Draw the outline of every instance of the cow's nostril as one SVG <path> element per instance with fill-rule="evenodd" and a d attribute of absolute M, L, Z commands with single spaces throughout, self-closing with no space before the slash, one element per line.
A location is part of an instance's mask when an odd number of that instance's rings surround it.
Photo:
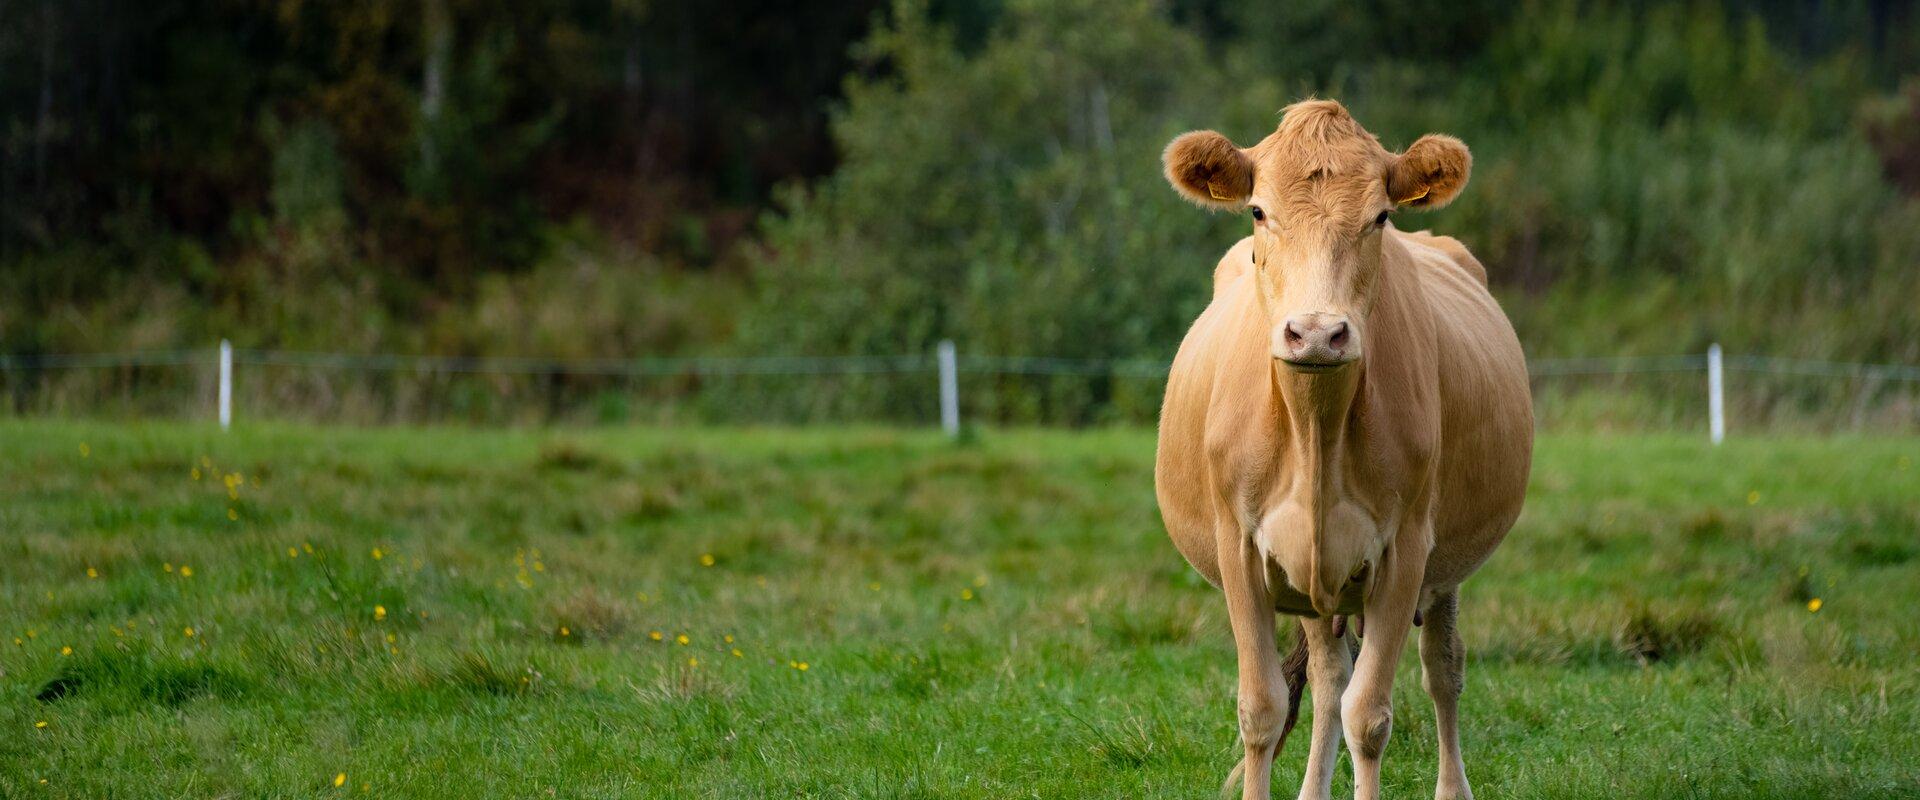
<path fill-rule="evenodd" d="M 1347 324 L 1343 322 L 1335 325 L 1329 337 L 1329 345 L 1336 349 L 1343 347 L 1348 339 L 1349 328 Z"/>
<path fill-rule="evenodd" d="M 1286 341 L 1290 344 L 1298 344 L 1302 342 L 1303 337 L 1299 330 L 1297 330 L 1292 322 L 1288 322 L 1284 327 L 1284 334 Z"/>

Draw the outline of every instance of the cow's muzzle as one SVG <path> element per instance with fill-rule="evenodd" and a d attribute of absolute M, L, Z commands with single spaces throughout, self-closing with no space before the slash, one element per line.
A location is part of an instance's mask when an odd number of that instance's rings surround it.
<path fill-rule="evenodd" d="M 1359 342 L 1352 325 L 1345 315 L 1322 313 L 1308 313 L 1289 316 L 1275 334 L 1274 355 L 1295 372 L 1317 373 L 1334 371 L 1358 359 L 1360 351 Z"/>

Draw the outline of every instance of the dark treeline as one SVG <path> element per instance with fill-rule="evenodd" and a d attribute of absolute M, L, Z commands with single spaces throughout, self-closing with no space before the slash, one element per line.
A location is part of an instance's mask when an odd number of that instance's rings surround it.
<path fill-rule="evenodd" d="M 626 1 L 3 0 L 0 12 L 0 350 L 18 353 L 196 346 L 226 335 L 246 346 L 568 356 L 728 352 L 829 354 L 918 352 L 948 336 L 975 352 L 1092 357 L 1166 357 L 1203 299 L 1209 266 L 1245 221 L 1186 208 L 1160 183 L 1158 148 L 1181 130 L 1212 126 L 1247 144 L 1269 131 L 1280 106 L 1311 93 L 1342 99 L 1393 148 L 1430 129 L 1460 134 L 1477 152 L 1475 182 L 1455 208 L 1400 223 L 1455 232 L 1481 253 L 1532 351 L 1546 355 L 1691 352 L 1716 339 L 1755 353 L 1920 362 L 1920 262 L 1920 49 L 1920 13 L 1895 2 L 1502 3 L 949 0 L 820 4 Z M 1068 387 L 1013 382 L 985 395 L 998 416 L 1088 420 L 1152 405 L 1079 380 Z M 884 410 L 897 401 L 872 391 L 854 404 Z"/>
<path fill-rule="evenodd" d="M 655 3 L 630 0 L 525 3 L 508 0 L 422 0 L 418 2 L 259 0 L 135 3 L 118 0 L 11 0 L 0 8 L 0 100 L 8 122 L 0 174 L 0 258 L 80 244 L 147 246 L 153 237 L 188 237 L 218 259 L 258 244 L 258 226 L 310 224 L 336 210 L 353 229 L 353 256 L 433 279 L 524 265 L 540 256 L 541 226 L 583 214 L 602 229 L 651 249 L 668 246 L 677 209 L 715 216 L 707 224 L 739 231 L 776 181 L 823 175 L 834 163 L 825 125 L 827 105 L 852 65 L 847 50 L 874 18 L 875 2 L 826 4 L 795 14 L 782 2 Z"/>

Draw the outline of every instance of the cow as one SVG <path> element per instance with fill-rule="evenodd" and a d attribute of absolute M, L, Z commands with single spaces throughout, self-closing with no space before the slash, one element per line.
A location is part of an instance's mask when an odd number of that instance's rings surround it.
<path fill-rule="evenodd" d="M 1457 138 L 1429 133 L 1398 154 L 1388 151 L 1336 101 L 1312 99 L 1287 106 L 1275 131 L 1248 149 L 1211 130 L 1176 137 L 1163 152 L 1165 175 L 1177 192 L 1202 207 L 1246 212 L 1254 229 L 1217 264 L 1213 297 L 1185 337 L 1171 369 L 1160 422 L 1155 472 L 1156 494 L 1168 535 L 1189 563 L 1224 594 L 1237 655 L 1238 726 L 1245 754 L 1221 793 L 1243 778 L 1242 798 L 1269 798 L 1272 762 L 1293 727 L 1306 683 L 1313 697 L 1310 750 L 1299 798 L 1328 798 L 1342 733 L 1352 758 L 1357 799 L 1378 798 L 1381 758 L 1390 734 L 1393 671 L 1413 626 L 1421 626 L 1419 653 L 1438 731 L 1437 799 L 1471 798 L 1458 739 L 1457 708 L 1463 685 L 1463 650 L 1457 630 L 1458 588 L 1504 539 L 1520 512 L 1531 463 L 1533 420 L 1525 359 L 1512 326 L 1487 289 L 1485 268 L 1454 238 L 1398 230 L 1391 220 L 1396 209 L 1436 209 L 1452 201 L 1467 184 L 1472 155 Z M 1275 612 L 1297 617 L 1296 647 L 1284 660 L 1276 646 Z"/>

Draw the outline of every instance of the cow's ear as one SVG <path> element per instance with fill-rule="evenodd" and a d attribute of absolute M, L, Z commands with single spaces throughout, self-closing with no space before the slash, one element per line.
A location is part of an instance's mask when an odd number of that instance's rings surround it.
<path fill-rule="evenodd" d="M 1253 188 L 1254 162 L 1247 153 L 1221 134 L 1209 130 L 1190 132 L 1175 138 L 1164 151 L 1163 160 L 1166 177 L 1175 189 L 1187 199 L 1204 207 L 1237 210 L 1246 204 Z"/>
<path fill-rule="evenodd" d="M 1440 134 L 1428 134 L 1415 141 L 1404 153 L 1396 158 L 1388 170 L 1387 191 L 1394 203 L 1422 209 L 1439 208 L 1452 201 L 1467 184 L 1472 160 L 1470 151 L 1458 138 Z"/>

